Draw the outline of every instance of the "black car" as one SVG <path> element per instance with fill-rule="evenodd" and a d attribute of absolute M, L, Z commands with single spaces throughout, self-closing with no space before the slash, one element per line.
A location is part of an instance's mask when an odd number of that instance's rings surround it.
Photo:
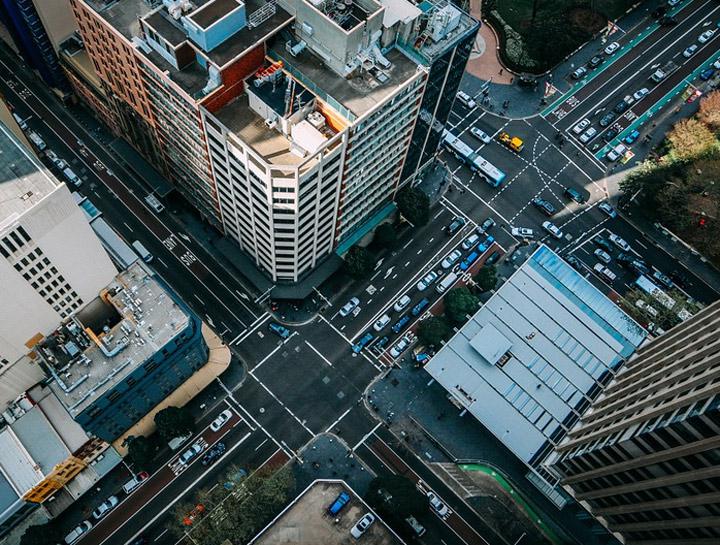
<path fill-rule="evenodd" d="M 487 218 L 487 219 L 483 221 L 484 222 L 475 229 L 480 233 L 485 233 L 497 224 L 496 223 L 492 218 Z"/>
<path fill-rule="evenodd" d="M 460 217 L 456 217 L 446 228 L 445 230 L 448 235 L 452 235 L 459 231 L 466 223 L 464 218 Z"/>
<path fill-rule="evenodd" d="M 688 279 L 685 275 L 678 271 L 672 271 L 669 275 L 671 279 L 675 282 L 675 284 L 683 288 L 687 287 L 688 283 Z"/>
<path fill-rule="evenodd" d="M 613 249 L 613 245 L 611 245 L 609 241 L 602 237 L 598 236 L 597 236 L 593 238 L 593 242 L 600 247 L 609 253 L 611 253 Z"/>
<path fill-rule="evenodd" d="M 604 63 L 605 59 L 602 55 L 597 55 L 592 57 L 588 63 L 588 66 L 593 69 L 594 69 L 598 67 L 602 64 Z"/>
<path fill-rule="evenodd" d="M 586 196 L 576 189 L 572 187 L 566 187 L 564 191 L 564 195 L 571 199 L 579 204 L 583 204 L 587 202 Z"/>
<path fill-rule="evenodd" d="M 614 129 L 610 129 L 603 134 L 603 139 L 607 142 L 611 141 L 611 140 L 617 136 L 618 132 L 617 130 L 613 128 Z"/>
<path fill-rule="evenodd" d="M 634 259 L 636 260 L 631 261 L 629 265 L 630 269 L 634 271 L 637 275 L 646 275 L 650 273 L 650 269 L 644 261 L 638 259 Z"/>
<path fill-rule="evenodd" d="M 629 267 L 631 262 L 636 259 L 633 255 L 621 252 L 617 255 L 616 260 L 618 264 L 624 267 Z"/>
<path fill-rule="evenodd" d="M 621 114 L 625 112 L 628 108 L 629 104 L 624 100 L 620 102 L 615 106 L 614 110 L 617 114 Z"/>
<path fill-rule="evenodd" d="M 662 5 L 658 7 L 652 12 L 652 14 L 653 18 L 658 19 L 664 16 L 667 12 L 667 6 L 663 5 Z"/>
<path fill-rule="evenodd" d="M 565 261 L 578 271 L 582 272 L 584 270 L 584 266 L 580 260 L 579 260 L 575 257 L 571 255 L 569 255 L 565 257 Z"/>
<path fill-rule="evenodd" d="M 553 216 L 556 212 L 555 207 L 549 202 L 543 199 L 538 197 L 531 201 L 532 205 L 537 208 L 541 211 L 547 216 Z"/>
<path fill-rule="evenodd" d="M 219 442 L 209 449 L 201 461 L 202 465 L 205 466 L 212 464 L 214 462 L 225 452 L 226 448 L 225 443 Z"/>
<path fill-rule="evenodd" d="M 655 281 L 659 283 L 665 287 L 671 289 L 675 287 L 675 285 L 669 276 L 666 275 L 661 272 L 656 270 L 653 274 L 652 277 Z"/>
<path fill-rule="evenodd" d="M 616 118 L 616 114 L 613 112 L 608 112 L 607 114 L 600 119 L 599 124 L 602 127 L 606 127 L 610 125 Z"/>
<path fill-rule="evenodd" d="M 678 20 L 674 16 L 670 16 L 666 15 L 660 20 L 660 24 L 663 26 L 674 26 L 678 24 Z"/>
<path fill-rule="evenodd" d="M 379 352 L 388 344 L 389 340 L 388 336 L 384 336 L 378 340 L 373 346 L 374 349 Z"/>

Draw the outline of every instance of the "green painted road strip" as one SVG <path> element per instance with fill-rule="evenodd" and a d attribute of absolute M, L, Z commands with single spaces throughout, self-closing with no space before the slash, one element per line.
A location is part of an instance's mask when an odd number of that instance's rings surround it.
<path fill-rule="evenodd" d="M 711 66 L 716 59 L 714 55 L 706 61 L 680 82 L 649 109 L 635 120 L 626 128 L 612 140 L 596 153 L 595 157 L 600 160 L 613 148 L 622 142 L 623 138 L 631 132 L 644 124 L 670 102 L 704 70 Z"/>

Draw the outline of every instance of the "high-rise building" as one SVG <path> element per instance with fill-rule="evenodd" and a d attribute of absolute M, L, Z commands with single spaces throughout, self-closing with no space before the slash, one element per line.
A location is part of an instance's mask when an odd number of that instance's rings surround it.
<path fill-rule="evenodd" d="M 565 487 L 627 545 L 712 545 L 720 543 L 720 302 L 716 302 L 681 324 L 642 347 L 595 401 L 578 424 L 558 447 L 552 465 L 562 476 Z"/>
<path fill-rule="evenodd" d="M 96 297 L 98 292 L 112 280 L 117 271 L 64 183 L 53 178 L 38 159 L 19 143 L 15 137 L 5 126 L 0 124 L 0 235 L 0 304 L 4 319 L 0 320 L 0 381 L 11 366 L 28 352 L 38 340 L 52 331 L 66 317 L 79 310 Z"/>
<path fill-rule="evenodd" d="M 113 0 L 71 0 L 81 33 L 62 56 L 70 78 L 79 93 L 151 162 L 160 168 L 199 211 L 233 240 L 275 281 L 297 281 L 334 251 L 343 253 L 391 212 L 393 195 L 433 155 L 479 24 L 446 0 L 415 5 L 407 1 L 345 0 L 279 0 L 275 2 L 227 0 Z M 91 76 L 84 55 L 90 58 L 96 77 Z"/>

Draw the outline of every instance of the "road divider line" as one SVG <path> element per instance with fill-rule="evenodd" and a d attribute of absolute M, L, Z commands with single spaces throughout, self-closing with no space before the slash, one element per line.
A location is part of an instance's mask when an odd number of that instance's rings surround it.
<path fill-rule="evenodd" d="M 305 339 L 305 344 L 313 351 L 326 363 L 331 367 L 333 367 L 333 364 L 323 355 L 311 344 L 306 340 Z"/>
<path fill-rule="evenodd" d="M 327 433 L 331 431 L 334 427 L 338 425 L 343 418 L 351 411 L 353 407 L 350 407 L 337 418 L 325 431 L 325 433 Z"/>

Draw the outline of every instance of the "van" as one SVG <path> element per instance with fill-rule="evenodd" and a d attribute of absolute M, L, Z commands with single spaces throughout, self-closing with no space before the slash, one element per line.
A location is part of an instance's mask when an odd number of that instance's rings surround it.
<path fill-rule="evenodd" d="M 467 107 L 471 109 L 476 108 L 476 103 L 466 92 L 459 91 L 456 96 L 458 101 Z"/>
<path fill-rule="evenodd" d="M 24 132 L 28 127 L 26 121 L 22 119 L 23 118 L 16 113 L 12 114 L 16 122 Z"/>
<path fill-rule="evenodd" d="M 32 131 L 28 132 L 28 137 L 33 144 L 41 151 L 42 151 L 47 147 L 43 139 L 36 133 Z"/>
<path fill-rule="evenodd" d="M 153 256 L 144 246 L 141 242 L 136 240 L 132 243 L 132 247 L 143 260 L 148 263 L 153 260 Z"/>
<path fill-rule="evenodd" d="M 147 204 L 157 213 L 161 213 L 164 209 L 164 205 L 158 200 L 156 196 L 152 194 L 148 194 L 144 199 Z"/>
<path fill-rule="evenodd" d="M 63 174 L 70 183 L 77 188 L 81 187 L 82 181 L 70 168 L 66 168 L 63 170 Z"/>
<path fill-rule="evenodd" d="M 426 533 L 426 529 L 412 516 L 408 517 L 405 520 L 412 529 L 414 533 L 417 537 L 421 537 Z"/>
<path fill-rule="evenodd" d="M 335 516 L 339 514 L 345 506 L 349 503 L 351 498 L 347 492 L 342 491 L 334 501 L 328 508 L 328 512 L 331 516 Z"/>
<path fill-rule="evenodd" d="M 458 277 L 457 273 L 451 272 L 436 286 L 436 291 L 441 294 L 445 292 L 448 288 L 454 284 Z"/>

